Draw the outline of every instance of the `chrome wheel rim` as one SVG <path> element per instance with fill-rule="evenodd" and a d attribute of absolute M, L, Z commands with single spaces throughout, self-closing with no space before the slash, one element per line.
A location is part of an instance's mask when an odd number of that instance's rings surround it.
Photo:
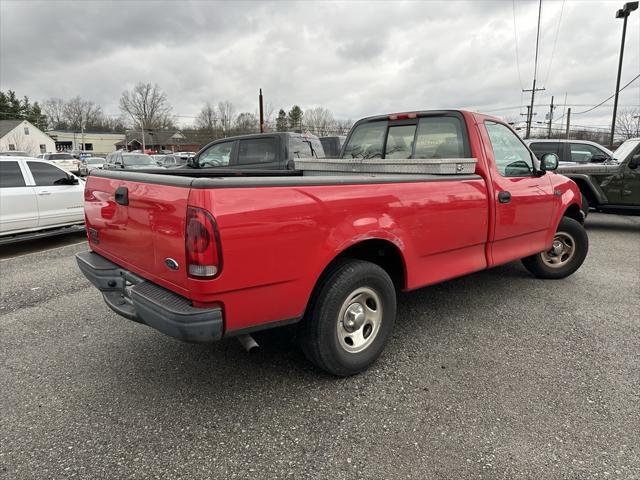
<path fill-rule="evenodd" d="M 370 346 L 375 339 L 380 329 L 382 317 L 382 304 L 378 293 L 367 287 L 361 287 L 349 294 L 343 303 L 339 312 L 336 331 L 339 343 L 343 350 L 350 353 L 356 353 L 361 352 Z"/>
<path fill-rule="evenodd" d="M 576 243 L 573 237 L 569 234 L 565 232 L 558 232 L 554 238 L 551 250 L 541 253 L 543 262 L 550 268 L 559 268 L 565 266 L 572 259 L 575 254 L 576 247 Z"/>

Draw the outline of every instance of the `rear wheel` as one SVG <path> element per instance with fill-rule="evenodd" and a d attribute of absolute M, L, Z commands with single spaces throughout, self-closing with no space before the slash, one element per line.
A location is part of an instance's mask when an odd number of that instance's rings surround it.
<path fill-rule="evenodd" d="M 583 263 L 588 251 L 588 237 L 584 228 L 579 222 L 569 217 L 563 217 L 553 240 L 551 249 L 522 259 L 523 265 L 538 278 L 555 279 L 565 278 L 575 272 Z"/>
<path fill-rule="evenodd" d="M 353 375 L 366 369 L 379 357 L 392 331 L 396 313 L 396 297 L 393 282 L 385 270 L 373 263 L 359 260 L 346 260 L 334 266 L 317 287 L 301 326 L 300 339 L 302 350 L 310 361 L 327 372 L 339 376 Z"/>

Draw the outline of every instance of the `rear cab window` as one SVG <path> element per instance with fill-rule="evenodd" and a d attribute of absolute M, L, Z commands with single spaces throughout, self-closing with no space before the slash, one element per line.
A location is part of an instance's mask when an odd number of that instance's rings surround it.
<path fill-rule="evenodd" d="M 394 120 L 382 119 L 366 122 L 356 126 L 349 137 L 343 151 L 342 158 L 351 159 L 368 159 L 377 158 L 396 159 L 411 158 L 430 159 L 467 158 L 471 157 L 467 134 L 462 117 L 455 114 L 432 114 L 410 119 Z"/>

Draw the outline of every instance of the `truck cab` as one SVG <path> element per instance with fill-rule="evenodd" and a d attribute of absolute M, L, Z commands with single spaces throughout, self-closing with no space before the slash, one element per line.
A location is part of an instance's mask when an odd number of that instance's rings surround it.
<path fill-rule="evenodd" d="M 318 138 L 314 135 L 291 132 L 276 132 L 272 133 L 246 135 L 216 140 L 203 147 L 188 164 L 192 168 L 210 169 L 263 170 L 287 170 L 293 168 L 293 161 L 297 158 L 324 158 L 324 150 Z"/>

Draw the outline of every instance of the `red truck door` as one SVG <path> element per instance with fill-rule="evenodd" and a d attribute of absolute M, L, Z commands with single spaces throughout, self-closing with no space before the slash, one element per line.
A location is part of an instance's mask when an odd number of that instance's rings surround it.
<path fill-rule="evenodd" d="M 500 264 L 537 253 L 545 249 L 554 206 L 554 195 L 549 175 L 539 176 L 534 168 L 532 154 L 517 135 L 506 125 L 485 119 L 483 136 L 489 163 L 491 180 L 493 186 L 495 207 L 495 219 L 493 236 L 490 249 L 492 265 Z"/>

